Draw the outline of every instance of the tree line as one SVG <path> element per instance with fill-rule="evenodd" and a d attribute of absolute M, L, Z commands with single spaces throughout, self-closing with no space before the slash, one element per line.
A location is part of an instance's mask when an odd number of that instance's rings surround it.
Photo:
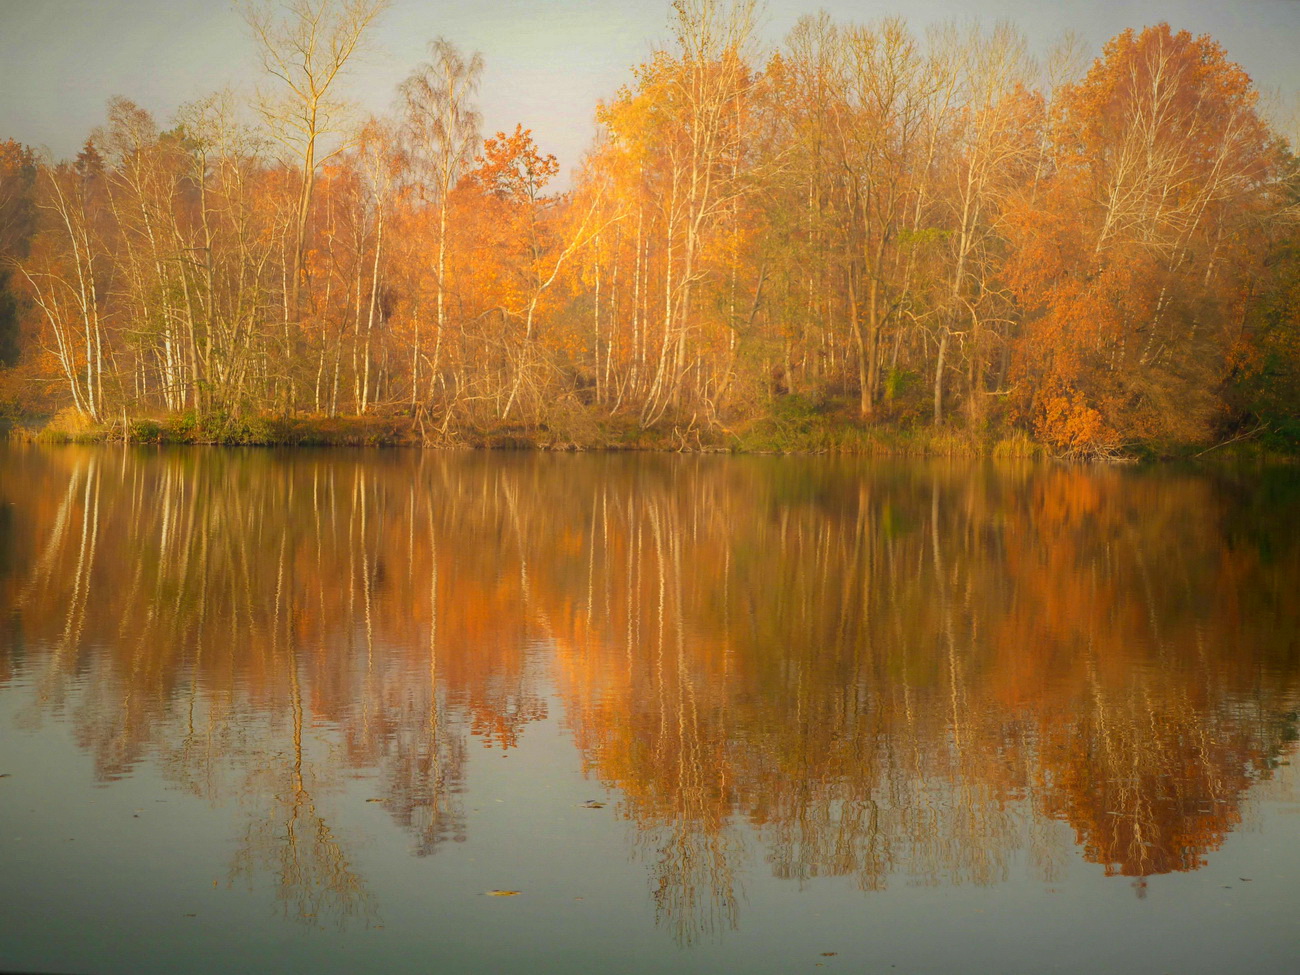
<path fill-rule="evenodd" d="M 1214 40 L 1161 25 L 1119 33 L 1089 65 L 1069 39 L 1039 64 L 1016 29 L 942 26 L 918 35 L 899 17 L 861 26 L 806 15 L 774 51 L 760 49 L 752 0 L 675 0 L 671 40 L 597 108 L 598 136 L 564 191 L 554 186 L 561 167 L 522 124 L 484 139 L 475 100 L 484 60 L 439 37 L 400 86 L 391 115 L 359 119 L 345 98 L 349 67 L 383 9 L 384 0 L 298 0 L 244 12 L 265 72 L 255 96 L 222 91 L 181 108 L 165 129 L 143 108 L 119 97 L 73 160 L 48 160 L 13 140 L 0 144 L 0 397 L 11 412 L 48 412 L 69 405 L 96 424 L 147 416 L 185 416 L 216 429 L 246 416 L 403 416 L 430 442 L 485 429 L 567 429 L 579 440 L 601 426 L 676 431 L 682 443 L 726 442 L 769 417 L 852 427 L 926 426 L 979 440 L 1019 432 L 1062 454 L 1106 456 L 1144 444 L 1204 442 L 1264 430 L 1287 437 L 1300 431 L 1296 308 L 1300 295 L 1295 157 L 1265 119 L 1252 81 Z"/>

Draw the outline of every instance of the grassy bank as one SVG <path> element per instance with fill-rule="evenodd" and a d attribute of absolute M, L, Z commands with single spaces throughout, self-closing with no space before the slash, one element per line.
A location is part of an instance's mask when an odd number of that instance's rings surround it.
<path fill-rule="evenodd" d="M 818 411 L 794 402 L 750 420 L 728 426 L 700 423 L 698 416 L 665 419 L 651 427 L 641 427 L 636 417 L 569 418 L 563 423 L 529 425 L 504 423 L 458 427 L 436 424 L 426 418 L 401 415 L 379 417 L 273 416 L 176 415 L 96 423 L 71 408 L 50 417 L 12 421 L 7 432 L 11 440 L 53 443 L 108 443 L 273 446 L 425 446 L 481 449 L 622 450 L 764 454 L 834 454 L 868 456 L 1050 458 L 1052 452 L 1020 430 L 991 430 L 977 435 L 962 427 L 897 422 L 863 423 L 846 410 Z M 1114 459 L 1218 464 L 1297 459 L 1293 442 L 1260 436 L 1231 438 L 1216 444 L 1137 445 Z"/>
<path fill-rule="evenodd" d="M 19 420 L 11 429 L 9 438 L 35 442 L 58 443 L 110 443 L 283 446 L 366 446 L 415 444 L 421 441 L 409 418 L 383 418 L 301 417 L 197 415 L 190 412 L 155 418 L 119 419 L 98 423 L 75 410 L 64 409 L 48 420 Z"/>
<path fill-rule="evenodd" d="M 52 417 L 17 420 L 8 433 L 13 440 L 52 443 L 107 443 L 278 446 L 437 446 L 485 449 L 604 450 L 749 453 L 753 454 L 820 453 L 889 456 L 971 456 L 1026 457 L 1045 456 L 1043 449 L 1021 433 L 1005 437 L 973 438 L 964 430 L 884 423 L 865 425 L 843 415 L 787 410 L 728 427 L 701 424 L 697 417 L 666 419 L 651 427 L 641 427 L 635 416 L 538 425 L 500 423 L 481 427 L 441 427 L 425 419 L 408 416 L 372 417 L 274 416 L 197 416 L 193 413 L 96 423 L 74 410 L 64 410 Z"/>

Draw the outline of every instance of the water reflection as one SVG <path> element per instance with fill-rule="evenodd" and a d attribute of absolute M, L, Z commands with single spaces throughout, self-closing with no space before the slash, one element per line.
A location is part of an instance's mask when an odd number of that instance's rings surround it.
<path fill-rule="evenodd" d="M 1296 482 L 1283 473 L 1245 482 L 1127 472 L 715 459 L 370 453 L 162 452 L 20 449 L 0 458 L 0 680 L 29 692 L 28 722 L 69 721 L 104 782 L 149 762 L 195 796 L 240 798 L 248 823 L 233 874 L 272 877 L 285 914 L 314 921 L 372 917 L 366 882 L 317 799 L 360 771 L 377 775 L 380 800 L 421 856 L 468 837 L 469 748 L 513 749 L 557 698 L 586 772 L 617 792 L 661 919 L 685 942 L 738 924 L 745 859 L 758 852 L 778 878 L 852 876 L 863 890 L 881 890 L 897 877 L 928 884 L 1002 882 L 1020 857 L 1050 879 L 1068 852 L 1056 823 L 1067 823 L 1083 856 L 1110 873 L 1138 878 L 1198 868 L 1240 821 L 1247 794 L 1295 749 L 1300 682 L 1300 550 L 1295 543 Z"/>

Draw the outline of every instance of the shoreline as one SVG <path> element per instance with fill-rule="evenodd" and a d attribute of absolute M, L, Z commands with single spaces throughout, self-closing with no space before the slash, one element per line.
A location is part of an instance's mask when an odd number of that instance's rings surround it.
<path fill-rule="evenodd" d="M 1061 456 L 1019 430 L 978 437 L 958 427 L 939 427 L 883 421 L 868 426 L 836 415 L 787 426 L 763 417 L 740 429 L 701 429 L 695 424 L 665 424 L 641 429 L 632 418 L 611 418 L 585 425 L 581 430 L 511 424 L 432 431 L 432 424 L 410 416 L 366 417 L 301 415 L 292 417 L 196 418 L 189 414 L 97 424 L 67 409 L 54 416 L 0 419 L 0 441 L 24 443 L 293 448 L 352 447 L 491 450 L 534 450 L 552 452 L 641 452 L 750 455 L 823 455 L 901 457 L 951 457 L 1117 463 L 1191 463 L 1202 466 L 1245 461 L 1296 463 L 1300 454 L 1250 435 L 1230 437 L 1218 443 L 1139 444 L 1101 456 Z"/>

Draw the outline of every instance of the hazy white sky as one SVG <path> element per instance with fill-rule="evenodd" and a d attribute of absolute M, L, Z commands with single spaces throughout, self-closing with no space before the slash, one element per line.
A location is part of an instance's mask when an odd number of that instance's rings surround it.
<path fill-rule="evenodd" d="M 166 123 L 178 105 L 226 85 L 251 89 L 259 77 L 248 32 L 232 0 L 0 0 L 0 136 L 47 148 L 57 156 L 70 155 L 102 119 L 107 98 L 124 94 Z M 396 84 L 423 58 L 426 41 L 441 34 L 465 50 L 481 50 L 486 62 L 480 100 L 486 134 L 523 122 L 544 150 L 556 153 L 565 171 L 576 165 L 591 139 L 594 104 L 629 79 L 629 70 L 669 37 L 669 0 L 394 0 L 373 34 L 373 50 L 357 63 L 346 83 L 353 97 L 371 112 L 390 109 Z M 1175 28 L 1213 35 L 1264 89 L 1277 89 L 1290 100 L 1300 88 L 1300 0 L 964 0 L 767 0 L 762 30 L 768 44 L 777 44 L 801 14 L 825 9 L 839 22 L 862 22 L 900 13 L 919 30 L 936 20 L 1010 20 L 1025 32 L 1035 53 L 1044 52 L 1067 27 L 1082 35 L 1094 56 L 1106 39 L 1123 29 L 1167 21 Z"/>

